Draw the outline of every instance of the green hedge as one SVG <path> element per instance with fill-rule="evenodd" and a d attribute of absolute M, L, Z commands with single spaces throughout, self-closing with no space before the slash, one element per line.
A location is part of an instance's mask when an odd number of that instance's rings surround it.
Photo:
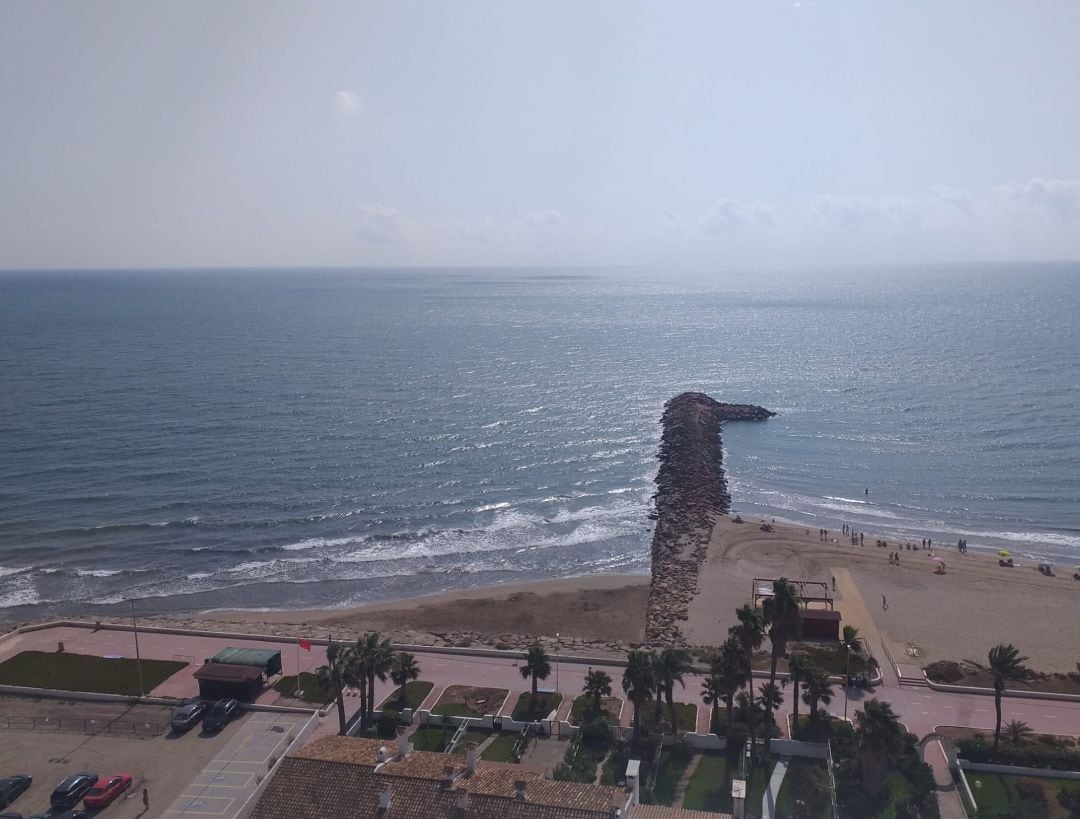
<path fill-rule="evenodd" d="M 991 763 L 1057 770 L 1080 771 L 1080 751 L 1054 747 L 1044 744 L 1033 744 L 1018 746 L 1002 743 L 995 754 L 992 743 L 980 738 L 968 738 L 957 741 L 956 745 L 959 757 L 970 762 Z"/>

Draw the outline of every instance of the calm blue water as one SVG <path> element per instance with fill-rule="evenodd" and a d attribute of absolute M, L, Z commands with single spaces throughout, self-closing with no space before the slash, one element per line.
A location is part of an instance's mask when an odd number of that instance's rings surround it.
<path fill-rule="evenodd" d="M 662 403 L 680 390 L 703 390 L 724 401 L 763 403 L 781 414 L 765 424 L 727 426 L 725 441 L 736 509 L 838 528 L 842 519 L 867 532 L 998 547 L 1080 564 L 1080 266 L 1030 265 L 692 279 L 656 274 L 562 276 L 510 271 L 356 272 L 42 273 L 0 275 L 0 606 L 10 620 L 74 610 L 107 612 L 130 594 L 148 611 L 328 606 L 493 582 L 603 571 L 645 571 L 651 530 L 647 516 Z"/>

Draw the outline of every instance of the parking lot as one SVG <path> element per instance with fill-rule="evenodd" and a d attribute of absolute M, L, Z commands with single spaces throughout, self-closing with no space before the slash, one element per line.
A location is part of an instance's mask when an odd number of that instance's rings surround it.
<path fill-rule="evenodd" d="M 52 787 L 68 775 L 84 771 L 102 776 L 120 772 L 132 774 L 135 783 L 130 791 L 100 813 L 104 817 L 119 819 L 162 816 L 192 782 L 199 781 L 204 769 L 256 715 L 242 716 L 218 735 L 203 736 L 198 727 L 180 736 L 169 733 L 167 724 L 172 710 L 161 707 L 142 705 L 132 708 L 123 705 L 63 702 L 0 696 L 0 777 L 25 772 L 34 778 L 33 786 L 9 808 L 27 816 L 48 807 Z M 150 811 L 144 814 L 141 796 L 143 787 L 149 790 Z M 83 733 L 88 728 L 99 733 Z"/>

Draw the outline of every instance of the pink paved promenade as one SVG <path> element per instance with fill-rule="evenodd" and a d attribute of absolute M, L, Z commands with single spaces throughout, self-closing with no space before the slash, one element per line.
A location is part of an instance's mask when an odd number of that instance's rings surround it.
<path fill-rule="evenodd" d="M 198 693 L 192 674 L 204 661 L 226 646 L 261 647 L 281 650 L 284 674 L 312 671 L 325 661 L 325 649 L 320 646 L 298 653 L 295 645 L 267 641 L 140 632 L 139 641 L 142 657 L 154 659 L 183 659 L 192 664 L 149 693 L 162 696 L 189 697 Z M 850 699 L 848 717 L 871 695 L 890 702 L 910 731 L 922 737 L 940 725 L 955 725 L 992 730 L 994 725 L 993 697 L 987 696 L 936 692 L 926 688 L 903 688 L 893 685 L 879 687 L 874 693 L 857 692 Z M 454 684 L 506 688 L 512 693 L 500 713 L 510 714 L 518 693 L 529 689 L 529 682 L 520 676 L 518 659 L 417 652 L 423 678 L 436 684 L 424 707 L 431 708 L 443 688 Z M 18 635 L 0 644 L 0 662 L 24 650 L 56 651 L 57 641 L 63 641 L 68 652 L 135 657 L 134 640 L 131 632 L 63 627 Z M 1003 722 L 1018 718 L 1028 723 L 1036 733 L 1080 734 L 1080 702 L 1062 702 L 1006 697 L 1003 704 Z M 573 698 L 581 692 L 588 665 L 559 663 L 558 688 L 564 695 L 559 717 L 567 715 Z M 701 701 L 701 676 L 688 675 L 685 689 L 676 688 L 675 700 L 698 704 L 698 731 L 708 730 L 708 708 Z M 595 667 L 605 670 L 612 677 L 614 694 L 621 697 L 622 668 L 598 663 Z M 844 713 L 843 691 L 838 687 L 828 711 L 839 716 Z M 393 685 L 389 682 L 376 684 L 377 702 L 391 692 Z M 626 703 L 619 722 L 629 726 L 633 709 Z M 346 697 L 350 713 L 359 707 L 359 697 Z M 555 688 L 556 682 L 554 668 L 544 687 Z M 259 702 L 273 701 L 277 695 L 268 690 Z M 783 715 L 791 710 L 786 702 L 778 721 L 785 726 Z"/>

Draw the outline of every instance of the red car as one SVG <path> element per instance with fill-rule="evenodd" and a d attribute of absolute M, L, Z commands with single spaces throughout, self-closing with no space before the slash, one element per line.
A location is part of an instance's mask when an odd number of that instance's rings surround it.
<path fill-rule="evenodd" d="M 125 773 L 120 773 L 100 779 L 86 794 L 83 800 L 85 807 L 98 809 L 106 807 L 111 803 L 132 785 L 132 776 Z"/>

